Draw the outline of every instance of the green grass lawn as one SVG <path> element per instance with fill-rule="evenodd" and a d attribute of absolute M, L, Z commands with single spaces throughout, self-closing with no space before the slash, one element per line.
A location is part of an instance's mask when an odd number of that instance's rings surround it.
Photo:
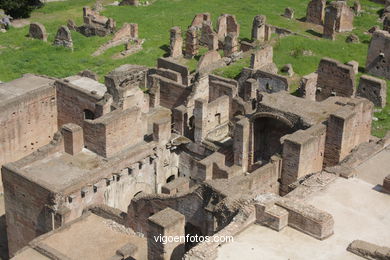
<path fill-rule="evenodd" d="M 48 3 L 42 8 L 35 11 L 30 20 L 44 24 L 49 34 L 47 43 L 27 38 L 28 26 L 19 29 L 13 28 L 8 32 L 0 34 L 0 81 L 8 81 L 19 77 L 25 73 L 32 73 L 43 74 L 56 77 L 64 77 L 73 75 L 84 69 L 90 69 L 102 76 L 118 66 L 128 63 L 132 63 L 150 66 L 155 66 L 157 58 L 165 55 L 169 42 L 169 29 L 174 26 L 180 26 L 184 32 L 192 20 L 195 14 L 202 12 L 210 12 L 215 26 L 219 15 L 223 13 L 235 14 L 241 27 L 240 39 L 250 38 L 253 17 L 258 14 L 266 14 L 268 23 L 289 29 L 301 35 L 282 38 L 274 42 L 274 60 L 279 68 L 285 64 L 291 63 L 296 73 L 301 76 L 312 72 L 316 69 L 321 58 L 325 56 L 345 62 L 352 60 L 358 61 L 361 67 L 364 67 L 370 36 L 363 33 L 374 25 L 380 25 L 378 19 L 378 11 L 384 7 L 366 0 L 361 0 L 364 13 L 355 18 L 354 24 L 356 28 L 353 33 L 357 34 L 361 40 L 359 44 L 345 44 L 345 39 L 349 33 L 340 34 L 335 42 L 318 37 L 318 27 L 295 20 L 289 20 L 281 16 L 287 6 L 295 9 L 295 17 L 299 19 L 305 16 L 308 0 L 191 0 L 156 0 L 152 5 L 136 7 L 130 6 L 107 6 L 102 14 L 115 19 L 119 28 L 126 22 L 139 23 L 139 36 L 145 40 L 144 49 L 140 52 L 119 60 L 110 59 L 112 55 L 122 50 L 124 46 L 118 46 L 97 57 L 90 56 L 99 46 L 108 41 L 111 37 L 85 37 L 78 33 L 72 32 L 74 47 L 73 52 L 64 48 L 51 46 L 58 27 L 66 24 L 68 19 L 74 19 L 78 25 L 82 23 L 82 7 L 86 5 L 92 6 L 95 1 L 87 0 L 67 0 L 69 1 Z M 373 135 L 383 136 L 386 130 L 390 130 L 390 110 L 389 105 L 381 112 L 375 114 L 378 120 L 373 123 Z M 221 75 L 233 78 L 237 76 L 243 67 L 249 65 L 249 59 L 245 58 L 232 65 L 216 72 Z M 196 66 L 196 60 L 191 60 L 187 65 L 193 70 Z M 311 51 L 312 55 L 304 56 L 304 50 Z M 296 90 L 296 85 L 292 85 L 292 91 Z M 105 3 L 114 2 L 105 0 Z M 390 92 L 388 96 L 390 105 Z"/>

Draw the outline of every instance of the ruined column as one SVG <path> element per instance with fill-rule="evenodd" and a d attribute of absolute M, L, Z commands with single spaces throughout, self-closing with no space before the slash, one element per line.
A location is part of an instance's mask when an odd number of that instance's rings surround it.
<path fill-rule="evenodd" d="M 203 99 L 197 99 L 196 101 L 195 99 L 194 117 L 195 125 L 194 138 L 195 142 L 202 142 L 206 136 L 206 133 L 204 125 L 205 125 L 207 118 L 207 101 Z"/>
<path fill-rule="evenodd" d="M 203 22 L 201 32 L 200 44 L 203 45 L 208 45 L 209 41 L 209 38 L 212 33 L 214 33 L 211 23 L 212 22 Z"/>
<path fill-rule="evenodd" d="M 217 33 L 213 32 L 213 33 L 209 35 L 208 40 L 208 48 L 210 51 L 213 50 L 218 50 L 219 48 L 218 36 Z"/>
<path fill-rule="evenodd" d="M 266 16 L 262 15 L 258 15 L 254 17 L 252 28 L 252 40 L 255 41 L 263 42 L 267 40 L 266 37 Z"/>
<path fill-rule="evenodd" d="M 313 0 L 311 1 L 310 1 L 307 7 L 306 22 L 322 25 L 324 21 L 325 11 L 326 4 L 326 0 Z"/>
<path fill-rule="evenodd" d="M 257 94 L 256 91 L 259 87 L 259 83 L 256 79 L 250 78 L 251 79 L 247 79 L 244 83 L 244 100 L 246 101 L 250 101 L 256 98 Z"/>
<path fill-rule="evenodd" d="M 241 120 L 236 123 L 236 126 L 234 132 L 234 139 L 233 137 L 234 142 L 233 146 L 234 152 L 234 164 L 242 167 L 242 171 L 245 172 L 248 170 L 248 163 L 249 159 L 248 157 L 249 139 L 249 135 L 250 131 L 249 130 L 250 124 L 248 118 L 243 117 Z"/>
<path fill-rule="evenodd" d="M 202 28 L 204 22 L 212 23 L 211 22 L 211 15 L 208 13 L 199 13 L 201 14 L 196 14 L 192 22 L 190 27 L 196 27 L 197 29 L 201 29 L 201 26 Z"/>
<path fill-rule="evenodd" d="M 235 16 L 233 15 L 227 14 L 223 14 L 218 18 L 217 29 L 218 36 L 219 40 L 223 41 L 224 38 L 230 33 L 235 33 L 237 36 L 238 37 L 240 32 L 240 28 L 239 24 L 238 24 Z"/>
<path fill-rule="evenodd" d="M 197 35 L 197 31 L 195 27 L 190 27 L 187 32 L 186 35 L 186 41 L 185 58 L 191 59 L 192 58 L 196 55 L 198 54 L 199 44 L 199 40 Z"/>
<path fill-rule="evenodd" d="M 225 38 L 224 45 L 224 56 L 227 57 L 228 57 L 237 52 L 238 52 L 238 47 L 239 49 L 237 35 L 233 33 L 229 33 Z"/>
<path fill-rule="evenodd" d="M 71 155 L 74 155 L 80 152 L 81 152 L 84 147 L 83 129 L 79 126 L 75 124 L 71 123 L 69 123 L 62 126 L 61 131 L 62 134 L 64 139 L 64 148 L 65 152 Z"/>
<path fill-rule="evenodd" d="M 181 35 L 181 31 L 180 27 L 172 27 L 170 31 L 170 57 L 174 58 L 178 58 L 182 56 L 182 50 L 183 40 Z"/>
<path fill-rule="evenodd" d="M 148 259 L 159 260 L 177 260 L 182 259 L 185 252 L 184 244 L 184 240 L 170 240 L 165 242 L 158 240 L 159 237 L 172 239 L 176 236 L 185 236 L 185 216 L 178 212 L 168 207 L 163 210 L 155 214 L 148 218 L 149 231 L 148 232 L 147 237 Z"/>
<path fill-rule="evenodd" d="M 158 121 L 153 123 L 153 140 L 159 143 L 160 144 L 164 145 L 169 142 L 169 141 L 171 137 L 171 122 L 170 118 L 164 118 L 166 119 L 161 119 Z"/>
<path fill-rule="evenodd" d="M 337 10 L 334 6 L 330 6 L 325 9 L 325 17 L 323 29 L 323 38 L 332 39 L 330 40 L 335 40 L 336 34 L 336 24 L 337 14 Z"/>
<path fill-rule="evenodd" d="M 383 30 L 386 31 L 390 32 L 390 13 L 386 14 L 386 15 L 383 22 Z"/>

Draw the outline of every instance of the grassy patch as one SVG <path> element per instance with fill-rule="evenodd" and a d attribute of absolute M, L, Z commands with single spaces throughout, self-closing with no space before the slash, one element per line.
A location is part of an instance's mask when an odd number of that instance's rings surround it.
<path fill-rule="evenodd" d="M 215 26 L 219 14 L 228 13 L 236 15 L 241 28 L 240 39 L 250 38 L 253 17 L 258 14 L 263 14 L 267 16 L 267 23 L 289 29 L 300 34 L 300 36 L 291 36 L 275 41 L 274 48 L 274 60 L 279 68 L 288 63 L 292 64 L 297 76 L 302 76 L 315 71 L 321 58 L 325 56 L 345 62 L 355 60 L 359 62 L 360 66 L 364 66 L 370 37 L 365 32 L 374 25 L 380 25 L 377 14 L 384 7 L 367 0 L 360 0 L 364 12 L 355 18 L 354 22 L 355 30 L 352 32 L 360 37 L 360 44 L 348 44 L 344 41 L 350 33 L 339 34 L 336 41 L 332 41 L 320 38 L 320 27 L 297 20 L 289 20 L 281 16 L 287 6 L 295 9 L 295 17 L 299 19 L 305 17 L 308 0 L 211 0 L 157 0 L 148 6 L 107 6 L 102 14 L 115 19 L 119 28 L 126 22 L 138 23 L 140 37 L 146 40 L 142 51 L 122 59 L 114 60 L 110 57 L 122 50 L 122 46 L 116 47 L 97 57 L 90 56 L 99 46 L 108 41 L 112 37 L 85 37 L 73 31 L 74 52 L 52 45 L 58 27 L 66 24 L 68 19 L 72 19 L 78 24 L 82 24 L 82 6 L 93 6 L 95 0 L 67 0 L 69 1 L 48 3 L 41 9 L 34 11 L 30 20 L 44 24 L 49 34 L 47 43 L 27 38 L 28 27 L 18 29 L 12 28 L 9 32 L 0 34 L 0 81 L 8 81 L 19 77 L 25 73 L 31 73 L 44 74 L 56 77 L 64 77 L 73 75 L 84 69 L 90 69 L 102 76 L 119 66 L 128 63 L 150 66 L 155 66 L 157 58 L 166 55 L 169 42 L 169 29 L 174 26 L 180 26 L 185 34 L 185 30 L 191 22 L 195 14 L 203 12 L 210 12 Z M 390 130 L 390 109 L 389 106 L 374 115 L 379 119 L 374 122 L 373 133 L 378 136 L 383 136 L 386 130 Z M 220 75 L 233 78 L 237 77 L 243 67 L 249 65 L 249 58 L 247 57 L 232 65 L 215 71 Z M 191 70 L 195 70 L 198 58 L 186 62 Z M 108 4 L 114 0 L 104 0 Z M 292 91 L 297 88 L 294 84 Z M 352 6 L 353 0 L 349 1 Z"/>

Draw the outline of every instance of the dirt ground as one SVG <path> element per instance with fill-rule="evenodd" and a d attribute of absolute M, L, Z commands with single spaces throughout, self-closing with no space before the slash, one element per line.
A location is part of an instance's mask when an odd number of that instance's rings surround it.
<path fill-rule="evenodd" d="M 3 195 L 0 195 L 0 260 L 9 260 L 8 256 L 7 237 L 6 230 L 5 213 L 4 204 Z"/>

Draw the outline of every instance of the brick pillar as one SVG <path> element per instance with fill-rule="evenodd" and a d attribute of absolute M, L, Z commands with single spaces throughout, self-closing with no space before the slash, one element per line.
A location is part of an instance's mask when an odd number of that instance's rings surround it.
<path fill-rule="evenodd" d="M 149 231 L 147 236 L 148 250 L 148 259 L 159 260 L 171 260 L 182 259 L 185 252 L 185 246 L 184 241 L 179 239 L 171 242 L 163 243 L 160 241 L 155 239 L 161 236 L 170 236 L 174 238 L 176 236 L 185 236 L 185 216 L 178 212 L 168 207 L 163 210 L 155 214 L 148 218 Z"/>
<path fill-rule="evenodd" d="M 153 139 L 161 144 L 165 144 L 169 142 L 171 135 L 171 121 L 167 118 L 165 119 L 161 119 L 160 121 L 156 122 L 153 123 Z"/>
<path fill-rule="evenodd" d="M 243 172 L 246 172 L 248 169 L 248 160 L 249 136 L 250 132 L 249 130 L 250 124 L 248 119 L 246 118 L 242 118 L 241 120 L 236 123 L 236 125 L 234 135 L 234 142 L 233 146 L 234 152 L 234 164 L 242 167 Z"/>
<path fill-rule="evenodd" d="M 64 146 L 65 152 L 69 154 L 74 155 L 80 152 L 84 147 L 83 129 L 79 126 L 75 124 L 71 123 L 69 123 L 62 126 L 61 132 L 64 138 Z"/>
<path fill-rule="evenodd" d="M 201 142 L 206 136 L 205 125 L 207 114 L 207 101 L 202 99 L 196 99 L 195 102 L 194 114 L 195 122 L 195 129 L 194 136 L 195 142 Z"/>

